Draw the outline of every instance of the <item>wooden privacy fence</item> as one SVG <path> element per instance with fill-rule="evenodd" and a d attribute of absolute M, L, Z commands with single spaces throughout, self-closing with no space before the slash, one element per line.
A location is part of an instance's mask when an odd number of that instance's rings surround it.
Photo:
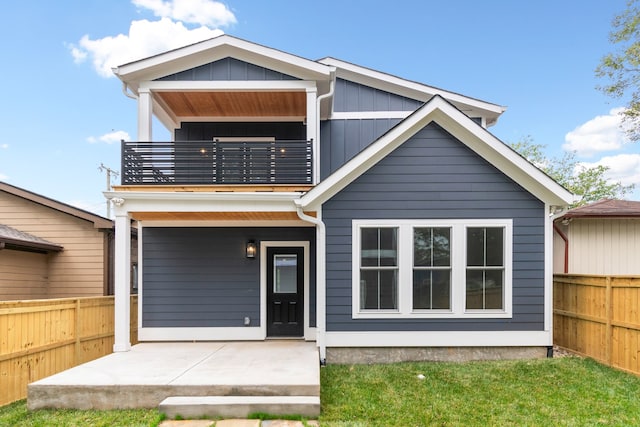
<path fill-rule="evenodd" d="M 640 374 L 640 366 L 638 354 L 640 350 L 640 277 L 576 275 L 558 274 L 554 276 L 554 344 L 595 359 L 610 366 L 636 374 Z"/>
<path fill-rule="evenodd" d="M 114 296 L 94 297 L 0 302 L 0 406 L 26 397 L 27 384 L 83 363 L 111 353 L 113 349 L 114 339 Z M 137 296 L 131 296 L 131 343 L 137 343 Z"/>

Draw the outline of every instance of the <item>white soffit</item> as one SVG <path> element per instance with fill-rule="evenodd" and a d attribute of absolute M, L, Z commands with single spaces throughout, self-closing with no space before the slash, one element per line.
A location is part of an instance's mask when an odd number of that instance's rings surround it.
<path fill-rule="evenodd" d="M 431 122 L 435 122 L 475 152 L 539 199 L 551 205 L 567 205 L 574 201 L 574 196 L 568 191 L 486 130 L 477 124 L 453 105 L 437 94 L 430 101 L 397 125 L 303 196 L 295 203 L 303 207 L 316 209 L 356 179 Z"/>

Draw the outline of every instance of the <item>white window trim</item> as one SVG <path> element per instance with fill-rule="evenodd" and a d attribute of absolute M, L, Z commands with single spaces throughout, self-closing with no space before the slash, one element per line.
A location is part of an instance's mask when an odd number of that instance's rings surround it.
<path fill-rule="evenodd" d="M 509 219 L 495 219 L 426 220 L 352 220 L 352 319 L 373 319 L 396 318 L 404 319 L 421 318 L 511 318 L 513 306 L 512 302 L 513 234 L 513 221 Z M 505 231 L 504 236 L 504 310 L 465 310 L 466 232 L 467 227 L 503 227 Z M 413 310 L 412 305 L 413 261 L 413 230 L 417 227 L 451 227 L 451 310 Z M 398 310 L 360 310 L 360 230 L 364 227 L 398 227 Z"/>

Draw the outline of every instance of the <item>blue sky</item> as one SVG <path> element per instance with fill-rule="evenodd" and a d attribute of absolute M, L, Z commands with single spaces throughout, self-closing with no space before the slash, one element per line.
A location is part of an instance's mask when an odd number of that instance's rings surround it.
<path fill-rule="evenodd" d="M 548 156 L 561 156 L 565 149 L 576 150 L 580 161 L 606 164 L 617 181 L 640 184 L 640 145 L 625 143 L 616 125 L 618 117 L 610 112 L 623 104 L 598 92 L 594 70 L 600 58 L 612 48 L 608 40 L 612 17 L 626 8 L 626 0 L 547 0 L 525 1 L 495 0 L 427 0 L 369 1 L 231 0 L 221 3 L 208 0 L 89 0 L 56 2 L 37 0 L 4 3 L 0 38 L 2 93 L 0 100 L 0 180 L 104 215 L 107 207 L 102 195 L 107 177 L 97 169 L 101 163 L 120 171 L 120 136 L 136 136 L 136 103 L 122 94 L 119 79 L 105 76 L 110 66 L 221 32 L 311 59 L 330 56 L 405 78 L 509 107 L 491 131 L 504 142 L 514 142 L 528 135 L 537 143 L 546 144 Z M 156 125 L 153 139 L 168 139 L 168 133 Z M 640 190 L 630 197 L 640 201 Z"/>

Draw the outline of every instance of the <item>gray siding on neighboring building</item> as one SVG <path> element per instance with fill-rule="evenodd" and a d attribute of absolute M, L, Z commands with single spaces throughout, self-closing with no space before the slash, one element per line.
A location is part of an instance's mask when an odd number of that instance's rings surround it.
<path fill-rule="evenodd" d="M 306 140 L 306 126 L 301 122 L 181 122 L 181 128 L 175 130 L 175 141 L 210 141 L 215 137 L 273 137 L 277 140 Z"/>
<path fill-rule="evenodd" d="M 335 89 L 333 107 L 333 112 L 353 112 L 376 111 L 413 111 L 420 107 L 424 102 L 412 99 L 342 79 L 337 78 Z"/>
<path fill-rule="evenodd" d="M 244 316 L 251 317 L 251 326 L 260 326 L 260 254 L 254 259 L 247 259 L 244 254 L 247 240 L 264 241 L 310 241 L 310 316 L 311 326 L 315 326 L 315 228 L 259 228 L 149 227 L 143 229 L 143 298 L 142 303 L 143 327 L 243 327 Z"/>
<path fill-rule="evenodd" d="M 327 237 L 327 331 L 387 331 L 391 330 L 426 331 L 466 330 L 470 331 L 521 330 L 543 330 L 544 318 L 544 204 L 433 122 L 323 205 L 323 219 L 326 225 Z M 353 219 L 498 219 L 513 218 L 513 319 L 352 319 L 351 237 Z"/>
<path fill-rule="evenodd" d="M 320 167 L 321 179 L 325 179 L 329 175 L 334 172 L 361 151 L 390 129 L 399 123 L 402 119 L 351 119 L 349 120 L 338 120 L 322 121 L 320 125 L 321 138 L 320 157 Z"/>
<path fill-rule="evenodd" d="M 163 77 L 157 80 L 164 81 L 225 81 L 229 80 L 246 81 L 281 80 L 300 80 L 295 77 L 229 57 L 209 63 L 204 65 Z"/>

